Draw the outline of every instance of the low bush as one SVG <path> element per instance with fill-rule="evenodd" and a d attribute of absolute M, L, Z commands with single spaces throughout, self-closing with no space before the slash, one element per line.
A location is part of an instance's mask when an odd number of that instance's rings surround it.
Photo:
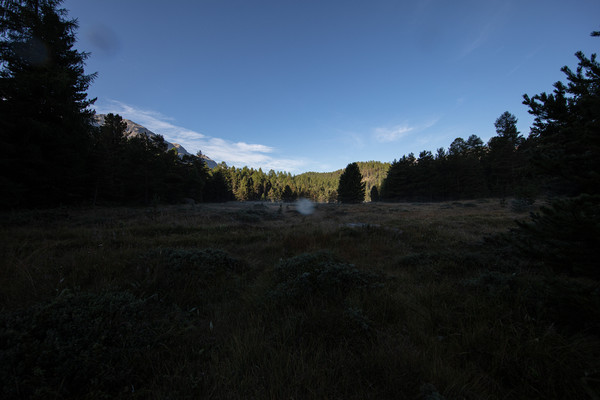
<path fill-rule="evenodd" d="M 192 307 L 202 307 L 211 302 L 226 299 L 237 294 L 247 268 L 247 264 L 230 256 L 226 252 L 216 249 L 189 250 L 168 248 L 149 251 L 141 257 L 141 263 L 137 266 L 138 281 L 135 285 L 143 296 L 150 296 L 156 294 L 164 301 L 174 303 L 181 307 L 188 309 Z"/>
<path fill-rule="evenodd" d="M 541 262 L 559 272 L 564 272 L 574 275 L 581 275 L 600 279 L 600 270 L 597 265 L 600 257 L 600 195 L 583 195 L 576 198 L 557 200 L 545 207 L 541 208 L 540 212 L 531 214 L 530 221 L 517 221 L 517 227 L 507 234 L 500 235 L 500 239 L 519 252 L 519 254 L 532 260 Z"/>
<path fill-rule="evenodd" d="M 86 293 L 74 293 L 66 291 L 49 303 L 8 314 L 0 314 L 0 397 L 4 399 L 91 398 L 114 398 L 122 394 L 143 393 L 151 379 L 151 368 L 146 361 L 146 354 L 160 352 L 177 338 L 178 333 L 187 330 L 187 323 L 176 310 L 170 309 L 154 300 L 141 300 L 126 292 Z"/>
<path fill-rule="evenodd" d="M 277 304 L 302 305 L 316 298 L 323 300 L 342 300 L 353 293 L 381 288 L 385 280 L 383 275 L 359 270 L 353 265 L 338 260 L 330 252 L 317 252 L 299 255 L 282 261 L 275 267 L 275 286 L 269 295 Z"/>

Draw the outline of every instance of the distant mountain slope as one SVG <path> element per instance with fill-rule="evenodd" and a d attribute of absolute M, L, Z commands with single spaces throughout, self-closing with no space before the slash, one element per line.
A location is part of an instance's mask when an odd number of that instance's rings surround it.
<path fill-rule="evenodd" d="M 357 162 L 361 173 L 363 177 L 363 182 L 367 183 L 367 187 L 380 184 L 386 176 L 391 163 L 387 162 L 371 161 L 365 162 Z M 296 175 L 296 179 L 320 179 L 333 182 L 337 185 L 339 178 L 345 169 L 341 169 L 330 172 L 308 172 Z"/>
<path fill-rule="evenodd" d="M 125 133 L 127 137 L 136 137 L 141 135 L 145 135 L 151 138 L 158 135 L 145 127 L 132 121 L 127 119 L 122 119 L 127 125 Z M 192 156 L 193 154 L 189 153 L 184 147 L 177 143 L 172 143 L 165 140 L 165 142 L 167 145 L 167 151 L 173 148 L 177 149 L 178 154 L 181 158 L 186 155 Z M 209 168 L 213 168 L 217 166 L 217 163 L 202 153 L 201 157 Z M 104 124 L 105 114 L 95 114 L 96 125 L 100 126 Z"/>

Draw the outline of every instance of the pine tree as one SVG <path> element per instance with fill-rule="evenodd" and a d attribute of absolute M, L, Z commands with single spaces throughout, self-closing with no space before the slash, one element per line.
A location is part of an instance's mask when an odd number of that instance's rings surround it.
<path fill-rule="evenodd" d="M 0 180 L 4 206 L 19 206 L 50 205 L 78 200 L 89 194 L 87 184 L 89 180 L 87 160 L 91 144 L 91 118 L 93 113 L 88 107 L 95 101 L 87 99 L 86 90 L 96 75 L 84 75 L 84 62 L 88 54 L 74 50 L 76 21 L 67 19 L 65 10 L 59 9 L 60 0 L 4 0 L 0 19 L 0 146 L 3 150 Z"/>
<path fill-rule="evenodd" d="M 543 93 L 531 97 L 524 95 L 524 104 L 530 107 L 529 113 L 535 117 L 534 125 L 531 131 L 531 136 L 536 148 L 533 163 L 537 170 L 552 180 L 552 189 L 565 194 L 574 195 L 581 193 L 600 194 L 600 64 L 595 53 L 589 59 L 581 52 L 576 52 L 579 62 L 575 73 L 567 65 L 561 69 L 566 75 L 568 83 L 556 82 L 552 94 Z M 600 36 L 600 32 L 593 32 L 591 36 Z"/>
<path fill-rule="evenodd" d="M 204 200 L 211 202 L 223 202 L 233 200 L 234 196 L 224 171 L 220 166 L 218 169 L 213 170 L 212 174 L 209 178 L 205 187 L 204 194 Z"/>
<path fill-rule="evenodd" d="M 600 67 L 595 54 L 589 59 L 578 51 L 579 65 L 575 74 L 567 66 L 561 70 L 567 75 L 568 85 L 557 81 L 553 94 L 542 93 L 531 98 L 526 95 L 524 103 L 530 107 L 530 112 L 535 118 L 532 130 L 533 141 L 536 145 L 534 162 L 539 171 L 554 179 L 554 188 L 559 188 L 564 193 L 579 196 L 556 200 L 531 216 L 530 220 L 518 222 L 518 227 L 504 238 L 522 254 L 553 268 L 558 271 L 600 279 L 600 270 L 597 262 L 600 257 Z M 599 32 L 594 32 L 593 36 L 600 36 Z"/>
<path fill-rule="evenodd" d="M 345 203 L 359 203 L 364 201 L 365 195 L 365 184 L 362 180 L 362 176 L 359 169 L 358 164 L 355 162 L 348 165 L 340 177 L 337 193 L 338 193 L 338 201 Z"/>
<path fill-rule="evenodd" d="M 395 201 L 406 200 L 412 196 L 412 187 L 414 179 L 412 177 L 413 172 L 416 161 L 414 154 L 411 153 L 407 156 L 403 156 L 400 160 L 395 160 L 392 163 L 382 184 L 381 191 L 381 198 L 390 201 Z"/>
<path fill-rule="evenodd" d="M 290 186 L 288 185 L 286 185 L 281 195 L 281 199 L 285 202 L 291 202 L 293 201 L 295 196 Z"/>
<path fill-rule="evenodd" d="M 93 203 L 95 205 L 98 199 L 117 200 L 123 198 L 122 187 L 122 175 L 127 173 L 124 169 L 123 161 L 124 157 L 125 136 L 126 124 L 120 115 L 116 115 L 109 113 L 104 117 L 104 123 L 100 128 L 94 140 L 93 153 L 93 174 L 95 183 Z"/>
<path fill-rule="evenodd" d="M 517 118 L 507 111 L 502 114 L 495 122 L 496 131 L 498 135 L 491 138 L 488 144 L 489 152 L 487 157 L 488 167 L 488 178 L 493 193 L 498 195 L 507 196 L 518 182 L 524 167 L 524 161 L 517 152 L 518 147 L 525 141 L 516 127 Z"/>

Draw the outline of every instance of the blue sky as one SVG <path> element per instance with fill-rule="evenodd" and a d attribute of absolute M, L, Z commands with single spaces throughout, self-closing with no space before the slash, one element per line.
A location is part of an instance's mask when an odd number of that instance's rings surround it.
<path fill-rule="evenodd" d="M 592 30 L 600 30 L 600 0 L 451 1 L 447 0 L 175 0 L 67 0 L 62 4 L 79 23 L 77 48 L 92 53 L 85 71 L 99 74 L 89 90 L 90 97 L 97 97 L 96 110 L 101 113 L 112 112 L 141 124 L 194 153 L 199 150 L 215 160 L 230 165 L 289 171 L 295 174 L 308 171 L 334 171 L 354 161 L 391 161 L 405 154 L 449 146 L 454 138 L 476 134 L 486 141 L 495 134 L 494 121 L 506 110 L 518 117 L 518 129 L 527 137 L 532 121 L 521 95 L 552 91 L 552 83 L 563 79 L 562 65 L 576 66 L 575 52 L 581 50 L 588 55 L 599 51 L 600 39 L 588 36 Z"/>

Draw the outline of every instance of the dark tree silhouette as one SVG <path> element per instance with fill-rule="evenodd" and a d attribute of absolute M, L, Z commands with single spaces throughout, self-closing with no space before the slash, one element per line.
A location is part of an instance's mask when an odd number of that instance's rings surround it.
<path fill-rule="evenodd" d="M 357 163 L 349 163 L 340 177 L 337 193 L 338 193 L 338 201 L 345 203 L 359 203 L 365 200 L 365 184 L 362 180 L 362 176 Z"/>
<path fill-rule="evenodd" d="M 93 204 L 96 204 L 99 198 L 118 200 L 122 200 L 122 179 L 121 175 L 125 173 L 123 162 L 126 140 L 125 136 L 126 124 L 120 115 L 107 114 L 104 119 L 104 123 L 100 128 L 94 140 L 93 155 L 93 167 L 92 171 L 95 183 L 93 200 Z"/>
<path fill-rule="evenodd" d="M 223 202 L 233 200 L 234 196 L 226 177 L 225 173 L 220 169 L 216 169 L 209 178 L 205 187 L 204 200 L 211 202 Z"/>
<path fill-rule="evenodd" d="M 600 193 L 600 66 L 594 53 L 589 59 L 581 52 L 576 52 L 579 62 L 575 72 L 565 65 L 561 70 L 565 73 L 568 83 L 555 82 L 553 94 L 542 93 L 531 97 L 524 95 L 524 104 L 530 107 L 529 113 L 535 117 L 534 125 L 531 131 L 533 143 L 536 149 L 533 162 L 538 172 L 542 173 L 551 179 L 552 189 L 571 195 L 582 193 Z M 591 36 L 600 36 L 600 32 L 593 32 Z"/>
<path fill-rule="evenodd" d="M 489 151 L 488 156 L 488 178 L 492 192 L 497 195 L 504 196 L 510 193 L 511 189 L 518 183 L 521 172 L 524 167 L 524 161 L 516 149 L 525 141 L 516 127 L 517 118 L 506 110 L 495 122 L 497 136 L 491 138 L 488 144 Z"/>
<path fill-rule="evenodd" d="M 284 202 L 292 202 L 294 199 L 294 194 L 290 186 L 288 185 L 286 185 L 282 193 L 281 198 Z"/>
<path fill-rule="evenodd" d="M 524 103 L 530 107 L 530 113 L 535 116 L 532 132 L 535 154 L 532 160 L 538 171 L 543 173 L 551 179 L 551 188 L 561 193 L 575 196 L 556 200 L 536 213 L 532 214 L 530 220 L 518 222 L 518 227 L 505 237 L 520 252 L 557 270 L 600 279 L 600 272 L 597 261 L 600 257 L 600 144 L 600 66 L 594 53 L 589 59 L 578 51 L 579 64 L 575 73 L 566 66 L 561 69 L 567 75 L 568 85 L 558 82 L 554 84 L 555 89 L 552 94 L 543 93 L 532 97 L 524 95 Z M 597 31 L 592 36 L 600 36 Z"/>
<path fill-rule="evenodd" d="M 371 189 L 370 193 L 370 197 L 372 202 L 377 202 L 380 200 L 379 193 L 377 186 L 373 186 Z"/>
<path fill-rule="evenodd" d="M 77 24 L 75 20 L 67 19 L 67 12 L 58 8 L 61 0 L 7 0 L 2 2 L 2 11 L 0 18 L 0 144 L 4 152 L 0 166 L 0 188 L 4 194 L 2 202 L 5 207 L 51 205 L 80 200 L 89 193 L 88 156 L 91 144 L 91 119 L 93 112 L 88 108 L 94 101 L 87 98 L 86 91 L 95 75 L 84 75 L 84 62 L 89 55 L 73 49 Z"/>

